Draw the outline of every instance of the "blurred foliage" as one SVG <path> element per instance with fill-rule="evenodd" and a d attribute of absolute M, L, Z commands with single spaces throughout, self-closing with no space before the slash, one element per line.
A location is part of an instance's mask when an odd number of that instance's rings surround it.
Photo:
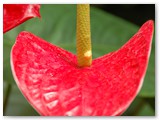
<path fill-rule="evenodd" d="M 4 92 L 4 115 L 19 116 L 24 116 L 31 115 L 29 116 L 38 115 L 35 110 L 31 107 L 20 92 L 16 85 L 11 72 L 10 63 L 10 53 L 12 46 L 14 43 L 17 35 L 22 31 L 29 31 L 38 36 L 54 44 L 72 52 L 76 55 L 76 5 L 41 5 L 40 13 L 42 18 L 41 19 L 35 18 L 28 21 L 8 32 L 3 36 L 3 48 L 4 46 L 3 55 L 3 72 L 4 82 L 3 86 Z M 93 7 L 91 7 L 91 24 L 93 57 L 94 58 L 101 56 L 110 52 L 118 49 L 134 35 L 137 31 L 139 27 L 122 19 Z M 142 116 L 151 116 L 155 115 L 155 41 L 153 38 L 152 49 L 150 59 L 148 67 L 143 86 L 140 92 L 136 98 L 128 109 L 123 115 L 127 116 L 131 115 Z M 8 89 L 10 86 L 10 90 Z"/>

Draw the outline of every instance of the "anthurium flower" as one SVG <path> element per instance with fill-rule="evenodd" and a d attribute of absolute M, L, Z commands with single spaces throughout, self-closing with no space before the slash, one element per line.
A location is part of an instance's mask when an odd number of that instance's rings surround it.
<path fill-rule="evenodd" d="M 22 23 L 29 19 L 36 17 L 40 17 L 39 8 L 40 10 L 40 5 L 36 4 L 4 4 L 3 7 L 3 33 L 7 32 L 8 31 Z"/>
<path fill-rule="evenodd" d="M 72 116 L 108 116 L 121 115 L 128 107 L 134 99 L 138 93 L 142 85 L 143 81 L 146 71 L 151 49 L 151 44 L 153 33 L 153 21 L 147 21 L 132 38 L 118 50 L 110 53 L 98 58 L 94 59 L 90 67 L 82 67 L 82 68 L 77 65 L 77 57 L 73 54 L 57 46 L 53 45 L 38 37 L 28 32 L 21 32 L 18 36 L 14 45 L 11 52 L 11 61 L 12 71 L 16 82 L 23 94 L 29 102 L 41 115 L 50 116 L 63 116 L 67 115 Z"/>

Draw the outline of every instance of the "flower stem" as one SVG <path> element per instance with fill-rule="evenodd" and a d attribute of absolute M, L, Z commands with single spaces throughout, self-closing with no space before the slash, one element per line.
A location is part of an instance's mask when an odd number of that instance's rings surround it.
<path fill-rule="evenodd" d="M 77 33 L 76 39 L 77 39 L 76 43 L 77 41 L 77 54 L 78 66 L 81 67 L 86 67 L 91 65 L 92 63 L 92 57 L 91 44 L 91 40 L 90 23 L 90 5 L 88 4 L 78 4 L 77 7 L 77 31 L 76 35 Z"/>
<path fill-rule="evenodd" d="M 7 114 L 6 113 L 6 109 L 8 104 L 10 93 L 11 95 L 11 91 L 12 87 L 10 83 L 7 84 L 7 89 L 6 94 L 3 105 L 3 115 Z"/>

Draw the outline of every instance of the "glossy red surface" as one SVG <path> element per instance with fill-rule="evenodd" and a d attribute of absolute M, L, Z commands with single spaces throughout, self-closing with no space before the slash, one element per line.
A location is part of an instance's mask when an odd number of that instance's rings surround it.
<path fill-rule="evenodd" d="M 36 17 L 40 17 L 39 8 L 40 10 L 40 5 L 36 4 L 4 4 L 3 7 L 3 33 L 7 32 L 8 31 L 22 23 L 29 19 Z"/>
<path fill-rule="evenodd" d="M 80 68 L 77 66 L 76 57 L 75 55 L 69 52 L 49 43 L 34 35 L 28 32 L 21 32 L 18 36 L 15 44 L 12 49 L 11 56 L 11 61 L 12 71 L 17 84 L 23 94 L 29 102 L 41 115 L 50 116 L 66 116 L 64 115 L 73 116 L 113 116 L 122 114 L 125 111 L 136 96 L 142 85 L 146 70 L 149 58 L 151 48 L 151 44 L 153 32 L 153 21 L 150 20 L 144 24 L 134 36 L 123 46 L 118 50 L 93 60 L 91 67 Z"/>

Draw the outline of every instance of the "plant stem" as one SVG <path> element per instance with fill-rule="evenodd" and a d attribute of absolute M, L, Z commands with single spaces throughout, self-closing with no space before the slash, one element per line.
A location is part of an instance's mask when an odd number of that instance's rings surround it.
<path fill-rule="evenodd" d="M 5 97 L 3 105 L 3 115 L 5 115 L 7 106 L 9 99 L 9 98 L 11 91 L 12 87 L 10 83 L 7 85 L 6 97 L 5 95 Z"/>
<path fill-rule="evenodd" d="M 81 67 L 86 67 L 91 65 L 92 63 L 92 57 L 91 44 L 91 40 L 90 23 L 90 5 L 88 4 L 78 4 L 77 7 L 77 42 L 76 40 L 77 48 L 77 54 L 78 66 Z"/>

